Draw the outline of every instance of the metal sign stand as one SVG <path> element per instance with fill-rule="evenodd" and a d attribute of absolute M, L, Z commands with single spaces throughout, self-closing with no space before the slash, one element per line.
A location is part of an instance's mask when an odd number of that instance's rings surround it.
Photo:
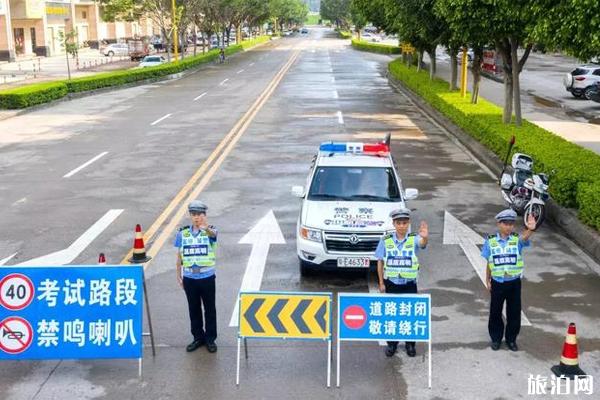
<path fill-rule="evenodd" d="M 150 308 L 148 299 L 148 295 L 144 269 L 142 267 L 142 277 L 143 285 L 144 301 L 145 305 L 146 313 L 148 320 L 149 332 L 143 332 L 141 337 L 149 336 L 151 341 L 152 355 L 154 358 L 156 355 L 155 344 L 153 331 L 153 327 L 151 319 Z M 139 366 L 138 371 L 140 380 L 142 377 L 142 369 L 143 359 L 139 357 Z"/>

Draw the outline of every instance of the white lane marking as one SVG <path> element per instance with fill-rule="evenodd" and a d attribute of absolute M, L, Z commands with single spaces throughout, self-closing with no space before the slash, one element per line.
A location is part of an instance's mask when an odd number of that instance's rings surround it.
<path fill-rule="evenodd" d="M 20 263 L 19 266 L 50 265 L 65 265 L 70 263 L 84 250 L 89 246 L 94 239 L 98 236 L 125 210 L 122 209 L 111 209 L 106 213 L 68 247 L 65 249 Z"/>
<path fill-rule="evenodd" d="M 14 257 L 17 253 L 16 251 L 15 253 L 1 260 L 0 261 L 0 266 L 4 265 L 7 262 Z"/>
<path fill-rule="evenodd" d="M 223 86 L 229 79 L 230 78 L 226 78 L 226 79 L 221 82 L 220 82 L 219 86 Z"/>
<path fill-rule="evenodd" d="M 333 97 L 334 99 L 338 99 L 339 97 L 337 90 L 334 90 L 333 93 Z"/>
<path fill-rule="evenodd" d="M 486 279 L 485 277 L 487 265 L 486 260 L 481 257 L 481 253 L 477 245 L 484 244 L 484 239 L 476 232 L 456 218 L 452 214 L 445 210 L 444 219 L 443 244 L 448 245 L 454 244 L 460 246 L 485 287 L 486 285 Z M 532 326 L 531 322 L 527 318 L 523 311 L 521 313 L 521 324 L 524 326 Z M 505 312 L 503 309 L 503 314 L 505 317 Z"/>
<path fill-rule="evenodd" d="M 208 93 L 206 92 L 205 92 L 201 94 L 192 100 L 196 101 L 203 97 Z"/>
<path fill-rule="evenodd" d="M 344 124 L 344 121 L 342 111 L 337 111 L 338 123 L 340 124 Z"/>
<path fill-rule="evenodd" d="M 240 291 L 258 291 L 260 288 L 269 250 L 271 244 L 285 244 L 285 240 L 272 210 L 271 210 L 237 243 L 244 244 L 252 244 L 252 248 L 241 285 Z M 238 326 L 239 302 L 236 300 L 234 308 L 229 325 L 231 327 Z"/>
<path fill-rule="evenodd" d="M 102 152 L 85 163 L 69 172 L 62 177 L 64 178 L 69 178 L 96 161 L 109 153 L 107 152 Z"/>
<path fill-rule="evenodd" d="M 253 62 L 249 64 L 248 67 L 252 67 L 255 63 Z"/>
<path fill-rule="evenodd" d="M 371 293 L 375 293 L 379 294 L 378 280 L 377 273 L 373 274 L 374 273 L 369 273 L 368 276 L 368 284 L 369 292 Z M 387 346 L 387 342 L 385 341 L 378 341 L 379 346 Z"/>
<path fill-rule="evenodd" d="M 173 113 L 169 113 L 162 117 L 151 123 L 150 125 L 153 126 L 159 123 L 165 119 L 170 117 L 172 114 Z"/>
<path fill-rule="evenodd" d="M 24 203 L 28 200 L 26 199 L 28 198 L 24 197 L 18 200 L 13 203 L 12 202 L 12 206 L 14 206 L 18 205 L 22 203 Z"/>
<path fill-rule="evenodd" d="M 237 74 L 239 74 L 245 71 L 243 70 L 245 69 L 240 69 L 242 70 L 237 71 Z"/>

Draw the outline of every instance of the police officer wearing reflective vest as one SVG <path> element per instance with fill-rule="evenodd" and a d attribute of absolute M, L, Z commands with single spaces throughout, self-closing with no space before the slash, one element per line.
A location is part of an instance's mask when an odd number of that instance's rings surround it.
<path fill-rule="evenodd" d="M 186 348 L 189 353 L 206 344 L 208 351 L 212 353 L 217 351 L 215 340 L 217 336 L 215 296 L 215 270 L 216 258 L 215 253 L 217 245 L 217 231 L 214 226 L 208 225 L 206 216 L 207 206 L 200 201 L 195 200 L 189 204 L 188 209 L 193 225 L 183 227 L 178 231 L 175 241 L 175 246 L 177 250 L 177 281 L 184 290 L 187 297 L 193 340 Z"/>
<path fill-rule="evenodd" d="M 487 237 L 480 254 L 487 260 L 486 276 L 487 288 L 491 292 L 490 313 L 488 325 L 488 330 L 492 341 L 491 346 L 493 351 L 499 350 L 503 336 L 510 351 L 518 351 L 516 340 L 520 330 L 521 318 L 521 280 L 524 264 L 522 254 L 523 249 L 530 246 L 529 240 L 536 226 L 535 218 L 530 214 L 526 224 L 526 228 L 520 236 L 512 231 L 518 214 L 513 209 L 506 209 L 497 214 L 495 218 L 497 222 L 498 232 Z M 503 304 L 506 300 L 506 331 L 502 317 Z"/>
<path fill-rule="evenodd" d="M 425 221 L 421 222 L 418 234 L 408 232 L 410 225 L 410 210 L 405 208 L 393 210 L 390 214 L 395 229 L 394 233 L 383 236 L 378 245 L 375 255 L 378 261 L 377 268 L 379 283 L 379 289 L 381 293 L 417 293 L 417 280 L 419 269 L 419 262 L 417 256 L 418 251 L 426 247 L 428 240 L 428 227 Z M 397 352 L 398 341 L 389 341 L 385 350 L 386 356 L 391 357 Z M 416 354 L 415 342 L 406 342 L 405 347 L 408 356 L 413 358 Z"/>

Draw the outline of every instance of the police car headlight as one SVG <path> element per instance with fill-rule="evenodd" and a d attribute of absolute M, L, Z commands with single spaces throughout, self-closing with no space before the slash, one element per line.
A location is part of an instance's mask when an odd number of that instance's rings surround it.
<path fill-rule="evenodd" d="M 317 242 L 322 242 L 322 235 L 320 230 L 313 229 L 302 226 L 300 230 L 300 236 L 304 239 Z"/>

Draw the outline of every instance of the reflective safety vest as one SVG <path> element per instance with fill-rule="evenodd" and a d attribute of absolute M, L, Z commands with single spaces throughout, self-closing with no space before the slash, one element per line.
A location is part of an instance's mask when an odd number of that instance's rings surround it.
<path fill-rule="evenodd" d="M 416 240 L 416 234 L 410 233 L 400 247 L 397 246 L 392 235 L 387 235 L 384 239 L 385 250 L 384 265 L 384 279 L 394 278 L 417 279 L 419 267 L 419 262 L 415 252 Z"/>
<path fill-rule="evenodd" d="M 492 235 L 488 236 L 488 243 L 490 251 L 488 259 L 488 266 L 490 269 L 492 277 L 503 277 L 506 275 L 510 277 L 520 277 L 522 274 L 524 265 L 522 256 L 519 247 L 519 235 L 513 232 L 509 237 L 505 246 L 503 248 L 499 243 L 497 235 Z"/>
<path fill-rule="evenodd" d="M 181 255 L 182 265 L 184 272 L 203 273 L 213 271 L 216 261 L 216 254 L 215 256 L 216 243 L 212 244 L 206 231 L 202 231 L 195 236 L 192 233 L 191 227 L 187 226 L 181 229 L 181 236 L 182 242 L 179 250 Z"/>

